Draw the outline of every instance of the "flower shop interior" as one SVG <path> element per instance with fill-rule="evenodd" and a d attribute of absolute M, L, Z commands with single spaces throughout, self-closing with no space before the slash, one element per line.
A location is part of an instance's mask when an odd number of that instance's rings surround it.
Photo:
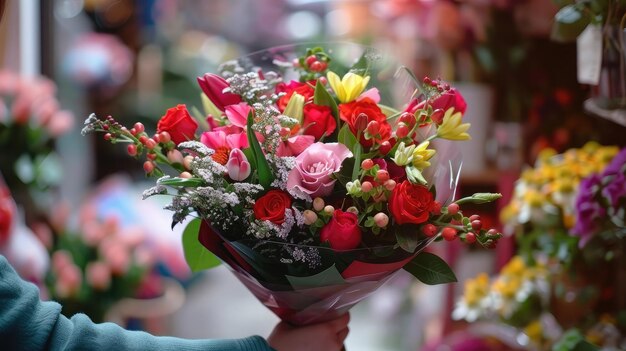
<path fill-rule="evenodd" d="M 404 88 L 436 81 L 452 85 L 468 104 L 462 121 L 470 124 L 470 139 L 457 150 L 462 160 L 455 198 L 481 193 L 500 193 L 496 202 L 460 205 L 486 228 L 495 228 L 503 237 L 487 246 L 446 239 L 425 249 L 440 256 L 453 269 L 456 282 L 432 285 L 419 282 L 403 269 L 351 309 L 346 350 L 626 350 L 626 12 L 625 0 L 9 0 L 0 2 L 0 251 L 23 278 L 39 286 L 41 299 L 61 302 L 65 316 L 83 312 L 96 322 L 115 322 L 128 329 L 191 339 L 268 336 L 280 318 L 258 300 L 217 257 L 206 254 L 202 271 L 189 264 L 184 247 L 186 223 L 173 226 L 166 196 L 142 197 L 155 181 L 145 176 L 153 171 L 154 164 L 123 143 L 111 143 L 101 134 L 80 135 L 84 119 L 93 113 L 101 118 L 111 115 L 122 124 L 153 133 L 168 109 L 183 103 L 194 114 L 205 116 L 197 77 L 217 71 L 222 63 L 270 48 L 355 45 L 371 48 L 388 58 L 391 75 L 411 70 L 416 80 L 397 79 Z"/>

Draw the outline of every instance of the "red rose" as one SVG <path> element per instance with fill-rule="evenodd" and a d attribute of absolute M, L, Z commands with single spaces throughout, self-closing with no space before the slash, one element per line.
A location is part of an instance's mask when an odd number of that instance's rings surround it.
<path fill-rule="evenodd" d="M 157 132 L 159 133 L 165 131 L 169 133 L 173 142 L 176 144 L 190 140 L 195 140 L 195 133 L 198 126 L 197 122 L 191 117 L 184 104 L 180 104 L 175 107 L 168 109 L 166 113 L 159 121 L 157 125 Z"/>
<path fill-rule="evenodd" d="M 336 122 L 329 107 L 325 106 L 316 105 L 312 103 L 304 104 L 303 115 L 304 113 L 303 124 L 304 130 L 303 134 L 314 136 L 316 141 L 321 139 L 323 135 L 328 136 L 336 129 Z"/>
<path fill-rule="evenodd" d="M 291 207 L 292 199 L 286 192 L 279 190 L 271 190 L 256 200 L 253 209 L 255 218 L 261 220 L 268 220 L 276 224 L 282 224 L 284 221 L 285 211 Z"/>
<path fill-rule="evenodd" d="M 361 131 L 360 143 L 365 147 L 371 147 L 375 141 L 378 145 L 391 137 L 391 126 L 387 123 L 386 116 L 375 102 L 369 98 L 363 98 L 349 103 L 339 105 L 340 118 L 347 123 L 352 133 L 356 136 L 358 131 Z M 364 137 L 364 130 L 371 121 L 377 121 L 379 124 L 379 134 L 368 140 Z"/>
<path fill-rule="evenodd" d="M 425 186 L 417 184 L 413 184 L 406 180 L 399 184 L 395 187 L 389 199 L 388 206 L 391 213 L 398 224 L 403 224 L 410 223 L 419 224 L 427 221 L 434 205 L 433 195 Z"/>
<path fill-rule="evenodd" d="M 415 113 L 418 109 L 424 109 L 427 105 L 427 104 L 431 106 L 433 110 L 442 109 L 445 113 L 450 107 L 454 108 L 455 112 L 460 112 L 464 114 L 467 108 L 467 104 L 464 98 L 459 91 L 454 88 L 450 90 L 443 93 L 437 97 L 432 100 L 427 100 L 417 103 L 417 100 L 415 100 L 409 104 L 406 111 L 411 113 Z"/>
<path fill-rule="evenodd" d="M 358 224 L 358 219 L 355 213 L 341 211 L 340 209 L 335 210 L 331 219 L 321 230 L 320 237 L 321 242 L 329 242 L 331 248 L 335 250 L 348 250 L 356 248 L 361 243 L 361 231 Z"/>
<path fill-rule="evenodd" d="M 289 84 L 282 83 L 277 85 L 276 89 L 276 93 L 286 92 L 286 94 L 277 100 L 277 105 L 280 111 L 283 112 L 287 105 L 293 94 L 296 93 L 303 96 L 306 102 L 312 99 L 314 95 L 314 86 L 316 85 L 316 81 L 314 80 L 304 83 L 292 80 Z"/>

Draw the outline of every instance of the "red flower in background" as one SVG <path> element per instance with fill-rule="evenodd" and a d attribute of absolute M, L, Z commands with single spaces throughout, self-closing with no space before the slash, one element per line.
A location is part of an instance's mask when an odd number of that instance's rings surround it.
<path fill-rule="evenodd" d="M 16 211 L 15 204 L 8 189 L 6 188 L 1 179 L 0 180 L 0 247 L 5 243 L 6 243 L 11 233 L 11 230 Z"/>
<path fill-rule="evenodd" d="M 391 127 L 387 121 L 386 116 L 375 102 L 369 98 L 364 98 L 348 103 L 339 105 L 340 118 L 347 123 L 351 131 L 355 136 L 361 131 L 360 143 L 365 147 L 371 147 L 375 141 L 378 145 L 391 138 Z M 378 122 L 378 134 L 371 139 L 366 139 L 364 130 L 372 120 Z"/>
<path fill-rule="evenodd" d="M 302 125 L 305 129 L 303 134 L 314 136 L 316 141 L 320 140 L 324 135 L 328 136 L 333 133 L 336 128 L 336 122 L 329 107 L 325 106 L 316 105 L 312 103 L 304 104 L 304 108 L 303 112 L 304 116 Z"/>
<path fill-rule="evenodd" d="M 190 115 L 184 104 L 180 104 L 175 107 L 168 109 L 165 115 L 161 117 L 157 125 L 157 133 L 165 131 L 169 133 L 173 142 L 176 144 L 190 140 L 195 140 L 195 134 L 198 124 Z"/>
<path fill-rule="evenodd" d="M 268 220 L 275 224 L 282 224 L 284 221 L 285 212 L 291 208 L 292 199 L 286 192 L 279 190 L 271 190 L 256 200 L 253 209 L 255 218 L 261 220 Z"/>
<path fill-rule="evenodd" d="M 287 93 L 277 101 L 277 105 L 280 111 L 283 112 L 293 94 L 296 93 L 303 96 L 306 102 L 310 101 L 314 95 L 314 86 L 316 85 L 316 81 L 314 80 L 304 83 L 292 80 L 289 84 L 281 83 L 276 86 L 276 93 Z"/>
<path fill-rule="evenodd" d="M 428 220 L 430 213 L 433 209 L 434 203 L 433 195 L 425 186 L 417 184 L 413 184 L 405 180 L 394 188 L 388 203 L 389 209 L 395 220 L 399 224 L 405 224 L 409 223 L 420 224 Z"/>
<path fill-rule="evenodd" d="M 361 241 L 361 231 L 358 224 L 358 219 L 355 213 L 341 211 L 340 209 L 335 210 L 331 219 L 320 231 L 320 238 L 321 242 L 328 242 L 331 248 L 337 250 L 348 250 L 356 248 Z"/>

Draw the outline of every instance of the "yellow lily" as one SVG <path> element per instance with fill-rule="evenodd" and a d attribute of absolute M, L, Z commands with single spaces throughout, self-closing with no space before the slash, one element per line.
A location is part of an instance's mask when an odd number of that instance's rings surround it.
<path fill-rule="evenodd" d="M 364 77 L 350 72 L 344 75 L 341 80 L 338 75 L 331 71 L 329 71 L 327 75 L 328 81 L 341 103 L 347 103 L 356 99 L 364 90 L 370 80 L 369 76 Z"/>
<path fill-rule="evenodd" d="M 413 156 L 412 163 L 413 161 L 413 166 L 417 168 L 421 171 L 430 166 L 432 164 L 428 161 L 432 158 L 436 151 L 433 149 L 428 149 L 430 141 L 424 141 L 417 146 L 413 152 Z"/>
<path fill-rule="evenodd" d="M 442 124 L 438 127 L 437 132 L 437 137 L 444 139 L 453 140 L 470 140 L 471 138 L 467 131 L 471 125 L 468 123 L 461 123 L 462 118 L 462 114 L 459 112 L 454 113 L 454 109 L 451 108 L 446 111 L 444 115 Z"/>

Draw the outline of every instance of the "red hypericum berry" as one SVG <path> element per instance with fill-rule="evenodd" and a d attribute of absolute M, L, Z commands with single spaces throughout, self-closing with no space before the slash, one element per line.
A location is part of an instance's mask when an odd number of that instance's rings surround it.
<path fill-rule="evenodd" d="M 414 125 L 416 121 L 415 117 L 413 114 L 406 112 L 399 117 L 398 122 L 400 122 L 404 123 L 410 128 L 412 128 Z"/>
<path fill-rule="evenodd" d="M 159 138 L 160 139 L 159 142 L 162 143 L 169 143 L 167 142 L 171 141 L 171 137 L 169 133 L 165 131 L 164 131 L 160 133 Z"/>
<path fill-rule="evenodd" d="M 143 124 L 139 122 L 136 122 L 134 125 L 134 129 L 138 132 L 136 133 L 140 133 L 144 132 L 145 128 Z"/>
<path fill-rule="evenodd" d="M 430 78 L 426 76 L 426 77 L 423 78 L 423 83 L 428 84 L 432 83 L 431 82 L 431 79 Z"/>
<path fill-rule="evenodd" d="M 110 128 L 108 124 L 103 124 L 102 126 L 103 130 L 107 131 Z"/>
<path fill-rule="evenodd" d="M 386 170 L 378 170 L 376 174 L 376 179 L 382 183 L 383 183 L 388 180 L 389 180 L 390 177 L 388 171 Z"/>
<path fill-rule="evenodd" d="M 147 173 L 151 173 L 154 169 L 154 163 L 151 161 L 145 161 L 143 165 L 144 171 Z"/>
<path fill-rule="evenodd" d="M 465 240 L 468 244 L 472 244 L 472 243 L 476 242 L 476 235 L 472 232 L 468 232 L 467 234 L 466 232 Z"/>
<path fill-rule="evenodd" d="M 379 149 L 380 153 L 384 156 L 384 155 L 388 154 L 392 147 L 392 145 L 388 142 L 390 141 L 385 141 L 381 143 Z"/>
<path fill-rule="evenodd" d="M 380 125 L 378 121 L 373 120 L 368 123 L 366 129 L 369 134 L 375 136 L 373 135 L 377 135 L 380 131 Z"/>
<path fill-rule="evenodd" d="M 429 237 L 431 237 L 437 234 L 437 227 L 434 225 L 429 223 L 421 227 L 423 228 L 421 229 L 423 234 Z"/>
<path fill-rule="evenodd" d="M 455 239 L 457 234 L 457 230 L 453 228 L 449 227 L 445 227 L 442 231 L 442 235 L 445 240 L 448 241 L 452 241 Z"/>
<path fill-rule="evenodd" d="M 396 130 L 396 136 L 399 138 L 404 138 L 407 136 L 408 136 L 410 130 L 409 130 L 408 126 L 404 123 L 400 122 Z"/>
<path fill-rule="evenodd" d="M 431 211 L 432 213 L 437 215 L 441 214 L 441 204 L 437 201 L 433 201 L 432 205 L 432 209 Z"/>
<path fill-rule="evenodd" d="M 482 222 L 479 220 L 475 220 L 471 221 L 471 226 L 473 230 L 478 231 L 482 228 Z"/>
<path fill-rule="evenodd" d="M 451 87 L 450 86 L 448 83 L 445 83 L 443 86 L 444 90 L 448 91 L 448 89 L 449 91 Z"/>
<path fill-rule="evenodd" d="M 153 139 L 148 139 L 145 143 L 146 148 L 150 150 L 154 149 L 155 146 L 156 148 L 157 142 Z"/>
<path fill-rule="evenodd" d="M 320 71 L 323 71 L 327 69 L 328 67 L 328 63 L 323 61 L 318 61 L 321 63 L 321 67 Z"/>
<path fill-rule="evenodd" d="M 155 160 L 157 158 L 157 154 L 156 153 L 150 152 L 151 153 L 147 153 L 146 157 L 150 160 Z"/>
<path fill-rule="evenodd" d="M 323 85 L 326 85 L 327 83 L 327 78 L 325 77 L 320 77 L 318 78 L 319 82 Z"/>
<path fill-rule="evenodd" d="M 371 182 L 367 181 L 364 181 L 361 186 L 361 190 L 366 193 L 371 191 L 373 188 L 373 184 Z"/>
<path fill-rule="evenodd" d="M 139 141 L 143 144 L 145 145 L 146 143 L 149 139 L 146 135 L 143 135 L 139 137 Z"/>
<path fill-rule="evenodd" d="M 448 214 L 453 215 L 457 214 L 459 211 L 459 205 L 455 203 L 451 203 L 453 204 L 448 205 L 447 210 L 448 210 Z"/>
<path fill-rule="evenodd" d="M 105 134 L 104 135 L 104 140 L 108 141 L 111 140 L 112 136 L 111 133 L 107 133 Z"/>
<path fill-rule="evenodd" d="M 135 144 L 131 144 L 127 146 L 127 151 L 130 156 L 135 156 L 137 153 L 137 146 Z"/>
<path fill-rule="evenodd" d="M 474 214 L 470 216 L 469 219 L 471 221 L 480 220 L 480 216 L 476 214 Z"/>
<path fill-rule="evenodd" d="M 309 55 L 305 60 L 305 64 L 306 62 L 307 66 L 311 66 L 313 63 L 317 61 L 317 57 L 314 55 Z"/>
<path fill-rule="evenodd" d="M 361 168 L 365 170 L 367 170 L 371 169 L 374 165 L 374 164 L 373 160 L 368 158 L 368 159 L 363 160 L 361 164 Z"/>
<path fill-rule="evenodd" d="M 130 133 L 134 136 L 138 135 L 137 134 L 137 132 L 135 128 L 131 128 L 130 131 Z"/>
<path fill-rule="evenodd" d="M 438 92 L 443 92 L 444 90 L 442 86 L 438 86 L 437 88 Z"/>
<path fill-rule="evenodd" d="M 322 63 L 320 61 L 316 61 L 311 64 L 310 65 L 310 70 L 315 72 L 319 72 L 322 71 L 323 65 L 322 67 Z"/>
<path fill-rule="evenodd" d="M 488 238 L 489 237 L 497 237 L 498 235 L 498 231 L 495 229 L 489 229 L 486 234 Z"/>
<path fill-rule="evenodd" d="M 161 143 L 161 141 L 160 134 L 157 133 L 153 135 L 152 139 L 156 141 L 157 143 Z"/>

